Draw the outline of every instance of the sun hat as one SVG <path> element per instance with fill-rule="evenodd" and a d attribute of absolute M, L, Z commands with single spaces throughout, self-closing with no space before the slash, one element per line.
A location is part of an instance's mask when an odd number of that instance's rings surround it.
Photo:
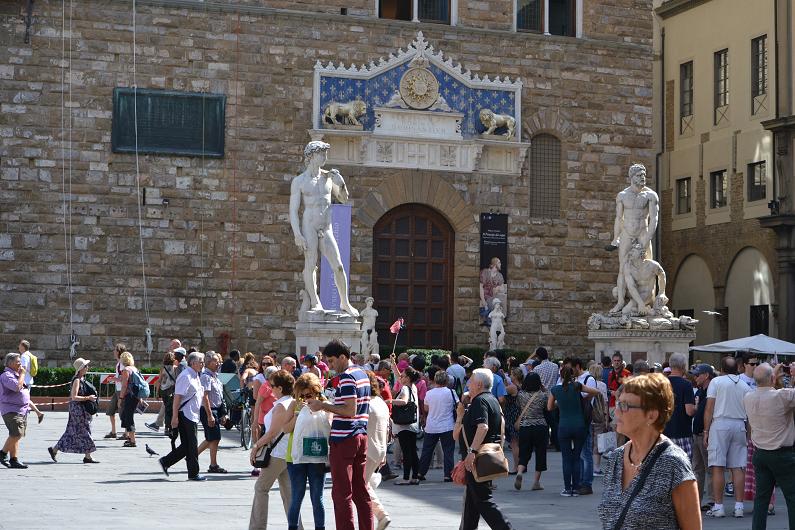
<path fill-rule="evenodd" d="M 76 372 L 78 372 L 90 363 L 90 360 L 86 360 L 82 358 L 78 358 L 74 361 L 73 365 Z"/>

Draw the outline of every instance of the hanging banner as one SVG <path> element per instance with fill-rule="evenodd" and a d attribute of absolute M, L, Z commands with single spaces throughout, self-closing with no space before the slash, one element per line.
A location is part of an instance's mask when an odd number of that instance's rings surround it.
<path fill-rule="evenodd" d="M 331 204 L 332 230 L 338 246 L 346 277 L 346 285 L 349 285 L 350 269 L 351 210 L 351 204 Z M 320 282 L 320 300 L 324 309 L 331 310 L 340 310 L 340 298 L 334 280 L 334 276 L 330 265 L 326 258 L 322 256 L 319 284 Z"/>
<path fill-rule="evenodd" d="M 489 313 L 494 310 L 494 300 L 500 300 L 502 313 L 508 316 L 507 282 L 508 248 L 508 214 L 481 213 L 480 218 L 480 273 L 479 277 L 480 307 L 479 313 L 482 325 L 490 325 Z"/>

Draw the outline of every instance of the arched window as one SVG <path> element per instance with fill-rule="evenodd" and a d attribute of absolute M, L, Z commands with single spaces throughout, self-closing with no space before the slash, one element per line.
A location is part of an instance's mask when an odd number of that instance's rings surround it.
<path fill-rule="evenodd" d="M 561 143 L 559 139 L 549 134 L 538 134 L 532 138 L 529 157 L 528 171 L 530 194 L 530 217 L 541 218 L 560 218 Z"/>

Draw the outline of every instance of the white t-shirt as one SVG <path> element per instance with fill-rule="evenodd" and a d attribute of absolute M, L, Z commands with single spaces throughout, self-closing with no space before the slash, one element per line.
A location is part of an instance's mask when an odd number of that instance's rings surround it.
<path fill-rule="evenodd" d="M 196 371 L 189 367 L 180 373 L 175 384 L 175 394 L 181 396 L 179 411 L 190 421 L 196 423 L 200 423 L 200 411 L 204 394 L 204 388 L 200 380 L 200 376 Z"/>
<path fill-rule="evenodd" d="M 746 413 L 743 398 L 751 390 L 745 382 L 741 379 L 739 375 L 724 375 L 716 378 L 711 381 L 707 390 L 707 398 L 715 398 L 715 404 L 713 418 L 714 420 L 723 419 L 746 420 Z"/>
<path fill-rule="evenodd" d="M 585 386 L 587 386 L 598 390 L 598 383 L 596 379 L 588 371 L 584 371 L 576 380 Z M 582 397 L 588 396 L 587 392 L 582 392 Z M 587 383 L 585 382 L 587 378 Z"/>
<path fill-rule="evenodd" d="M 455 423 L 455 406 L 458 401 L 457 395 L 447 387 L 436 387 L 429 390 L 426 394 L 424 403 L 428 408 L 428 415 L 426 421 L 425 430 L 427 433 L 436 434 L 452 431 Z"/>
<path fill-rule="evenodd" d="M 293 401 L 292 397 L 288 395 L 278 399 L 274 404 L 270 411 L 265 415 L 264 419 L 265 433 L 269 430 L 271 426 L 274 411 L 279 406 L 283 407 L 286 411 Z M 271 452 L 271 456 L 277 458 L 286 459 L 287 449 L 289 438 L 289 434 L 285 434 Z M 274 442 L 279 437 L 278 433 L 273 439 Z"/>
<path fill-rule="evenodd" d="M 33 383 L 34 380 L 32 375 L 30 373 L 30 369 L 31 361 L 29 353 L 26 352 L 20 356 L 21 365 L 25 368 L 26 372 L 24 378 L 24 384 L 30 387 Z"/>
<path fill-rule="evenodd" d="M 457 378 L 463 388 L 464 384 L 465 386 L 466 371 L 464 367 L 457 363 L 450 365 L 446 370 L 449 376 Z"/>

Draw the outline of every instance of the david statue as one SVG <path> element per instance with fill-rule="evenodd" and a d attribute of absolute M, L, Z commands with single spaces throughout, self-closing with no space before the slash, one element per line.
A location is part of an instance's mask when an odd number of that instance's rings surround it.
<path fill-rule="evenodd" d="M 306 170 L 292 180 L 289 210 L 290 221 L 296 244 L 304 255 L 305 260 L 303 272 L 305 290 L 309 298 L 309 311 L 322 311 L 323 307 L 319 299 L 317 280 L 319 251 L 328 261 L 334 273 L 334 282 L 339 293 L 341 310 L 355 317 L 359 316 L 358 312 L 349 302 L 347 281 L 338 246 L 332 230 L 331 217 L 332 194 L 341 203 L 347 202 L 349 195 L 344 179 L 337 169 L 326 170 L 322 169 L 327 160 L 330 144 L 320 141 L 311 141 L 305 146 L 304 155 Z M 299 221 L 299 211 L 302 200 L 304 205 L 303 216 Z"/>

